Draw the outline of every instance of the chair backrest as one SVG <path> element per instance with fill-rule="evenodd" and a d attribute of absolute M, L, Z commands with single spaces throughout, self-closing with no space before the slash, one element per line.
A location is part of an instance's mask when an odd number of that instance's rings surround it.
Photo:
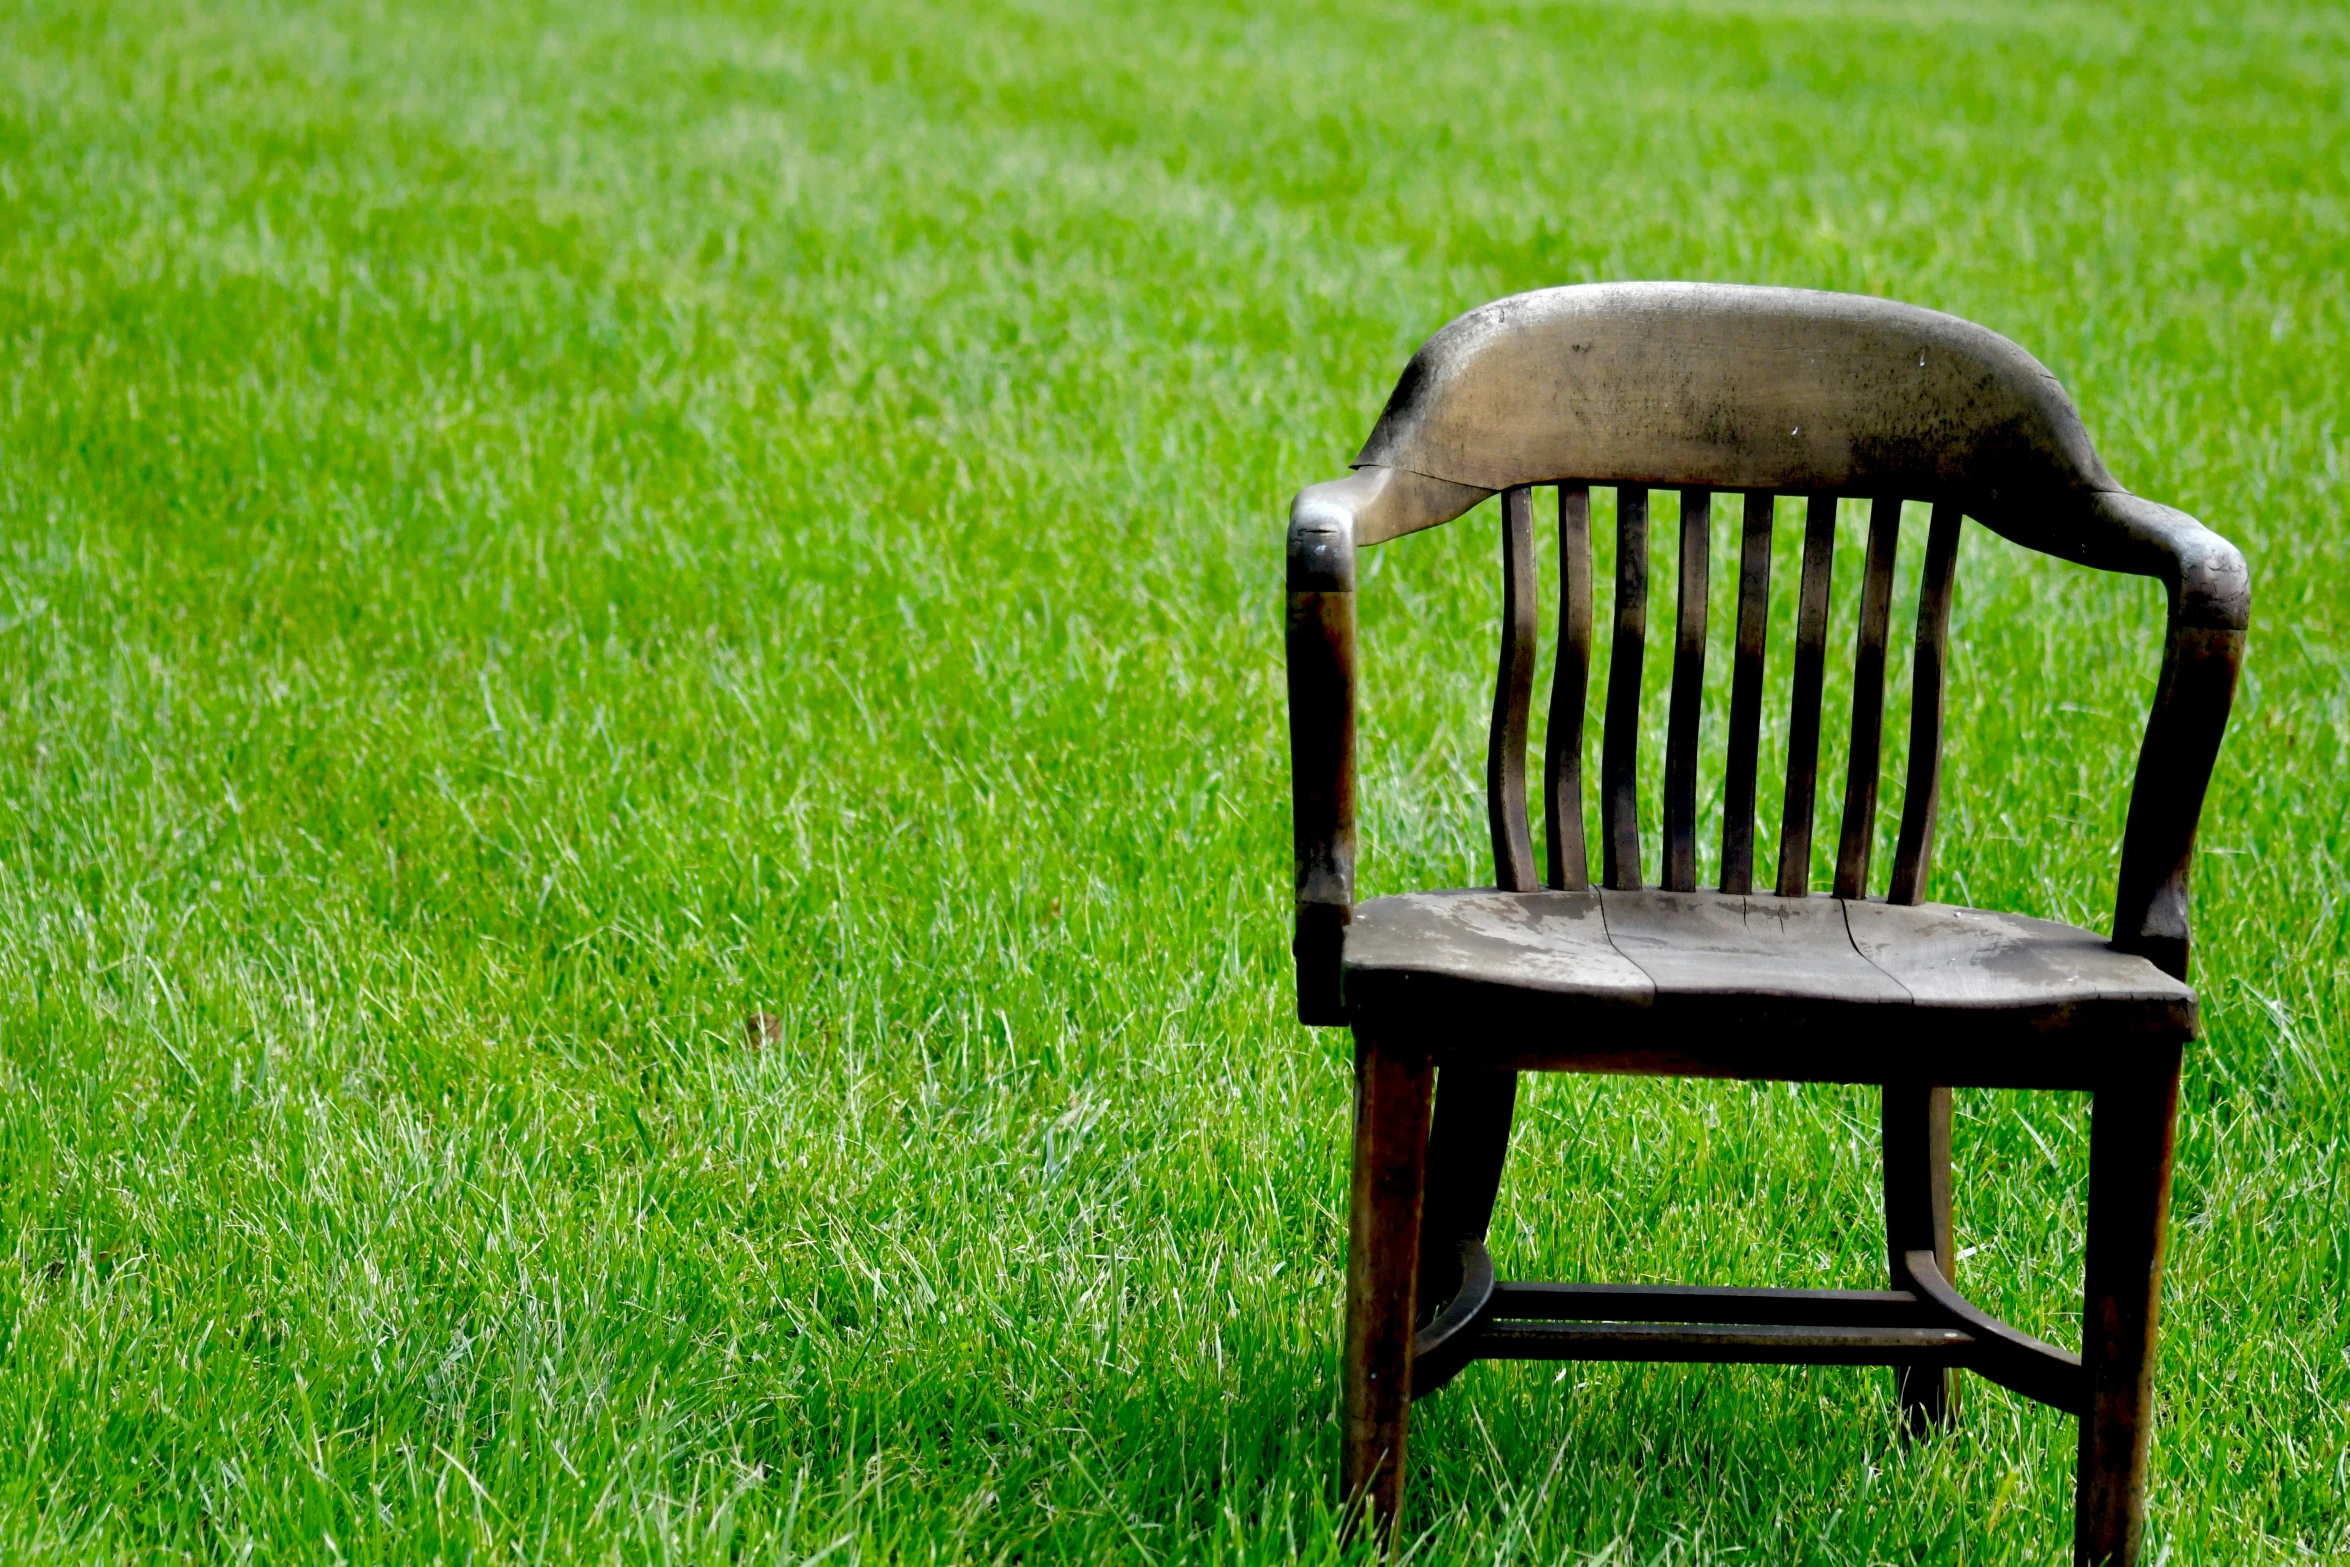
<path fill-rule="evenodd" d="M 1750 892 L 1774 497 L 1807 500 L 1776 892 L 1808 892 L 1837 499 L 1871 503 L 1854 672 L 1849 763 L 1833 893 L 1865 896 L 1875 833 L 1890 592 L 1904 500 L 1932 505 L 1919 603 L 1907 789 L 1888 898 L 1914 903 L 1926 885 L 1938 794 L 1945 643 L 1962 513 L 2017 542 L 2089 564 L 2165 576 L 2173 591 L 2173 617 L 2242 626 L 2242 559 L 2191 520 L 2120 491 L 2054 376 L 2014 343 L 1953 316 L 1870 298 L 1777 288 L 1641 283 L 1556 288 L 1497 301 L 1454 320 L 1416 353 L 1356 462 L 1355 488 L 1376 480 L 1350 518 L 1353 544 L 1366 545 L 1448 520 L 1495 491 L 1503 493 L 1505 613 L 1486 782 L 1497 885 L 1517 891 L 1536 887 L 1524 763 L 1536 644 L 1531 491 L 1557 485 L 1562 586 L 1544 794 L 1550 886 L 1588 886 L 1580 759 L 1593 628 L 1589 488 L 1613 485 L 1618 495 L 1614 644 L 1601 735 L 1602 881 L 1616 889 L 1642 886 L 1636 783 L 1652 486 L 1680 489 L 1679 589 L 1665 764 L 1661 885 L 1694 891 L 1698 736 L 1706 637 L 1711 508 L 1717 491 L 1740 496 L 1743 530 L 1725 778 L 1721 888 Z M 2179 542 L 2192 534 L 2225 552 L 2206 561 Z"/>

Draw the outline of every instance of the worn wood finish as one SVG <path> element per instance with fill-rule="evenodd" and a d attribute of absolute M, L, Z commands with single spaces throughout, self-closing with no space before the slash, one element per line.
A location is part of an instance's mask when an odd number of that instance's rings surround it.
<path fill-rule="evenodd" d="M 1931 1082 L 1944 1070 L 1979 1085 L 1985 1068 L 1963 1048 L 2038 1044 L 2042 1086 L 2090 1086 L 2099 1060 L 2193 1036 L 2197 1025 L 2193 991 L 2091 932 L 2053 922 L 1969 910 L 1655 891 L 1512 894 L 1480 892 L 1397 895 L 1360 904 L 1348 935 L 1344 985 L 1355 1013 L 1442 1029 L 1448 1054 L 1464 1059 L 1523 1060 L 1569 1070 L 1577 1052 L 1630 1046 L 1733 1062 L 1749 1051 L 1798 1077 L 1816 1077 L 1804 1061 L 1862 1063 L 1861 1082 L 1896 1076 Z M 1647 1038 L 1715 1011 L 1734 1016 L 1741 1005 L 1754 1024 L 1745 1037 Z M 1847 1035 L 1869 1024 L 1900 1028 L 1906 1051 L 1889 1057 L 1881 1040 Z"/>
<path fill-rule="evenodd" d="M 1568 475 L 1593 484 L 1658 483 L 1789 493 L 1884 494 L 1955 503 L 2012 542 L 2091 567 L 2159 577 L 2173 593 L 2173 622 L 2188 627 L 2243 630 L 2250 600 L 2242 555 L 2189 516 L 2123 492 L 2101 462 L 2058 382 L 2022 348 L 1976 325 L 1912 306 L 1848 295 L 1712 284 L 1618 283 L 1539 290 L 1476 308 L 1432 336 L 1408 365 L 1356 463 L 1358 545 L 1449 521 L 1490 492 Z"/>
<path fill-rule="evenodd" d="M 1732 685 L 1725 770 L 1721 891 L 1742 894 L 1752 891 L 1755 796 L 1768 615 L 1774 498 L 1769 492 L 1753 492 L 1745 496 L 1741 553 L 1739 604 L 1735 632 Z"/>
<path fill-rule="evenodd" d="M 1900 499 L 1880 497 L 1873 501 L 1856 642 L 1847 781 L 1834 892 L 1843 899 L 1866 896 L 1879 791 L 1886 644 L 1901 511 Z"/>
<path fill-rule="evenodd" d="M 1502 496 L 1503 615 L 1498 667 L 1489 742 L 1487 797 L 1496 886 L 1509 891 L 1532 891 L 1537 885 L 1528 817 L 1526 748 L 1536 653 L 1536 587 L 1532 535 L 1532 491 L 1518 486 Z"/>
<path fill-rule="evenodd" d="M 2080 1424 L 2077 1468 L 2075 1559 L 2077 1567 L 2135 1567 L 2141 1545 L 2161 1272 L 2166 1242 L 2179 1062 L 2174 1051 L 2152 1071 L 2123 1077 L 2097 1092 L 2092 1108 L 2082 1362 L 2086 1399 Z"/>
<path fill-rule="evenodd" d="M 2174 626 L 2239 632 L 2247 624 L 2250 582 L 2240 553 L 2189 516 L 2123 492 L 2098 458 L 2061 386 L 2024 350 L 1976 325 L 1911 306 L 1841 294 L 1709 284 L 1621 283 L 1542 290 L 1483 305 L 1441 330 L 1413 357 L 1349 477 L 1302 491 L 1292 514 L 1345 515 L 1353 544 L 1366 545 L 1450 520 L 1498 490 L 1570 476 L 1589 483 L 1661 483 L 1793 493 L 1898 494 L 1933 502 L 1953 501 L 2010 541 L 2087 566 L 2159 577 L 2171 592 Z"/>
<path fill-rule="evenodd" d="M 1635 284 L 1542 291 L 1479 309 L 1437 334 L 1412 361 L 1351 476 L 1301 491 L 1290 510 L 1288 630 L 1300 1017 L 1361 1023 L 1349 1255 L 1344 1481 L 1354 1513 L 1390 1536 L 1401 1508 L 1407 1405 L 1480 1357 L 1878 1363 L 1895 1367 L 1906 1426 L 1926 1430 L 1950 1417 L 1950 1371 L 1962 1368 L 2081 1417 L 2078 1559 L 2129 1562 L 2139 1548 L 2158 1288 L 2179 1055 L 2197 1029 L 2187 902 L 2194 835 L 2242 660 L 2250 590 L 2242 555 L 2191 517 L 2119 490 L 2058 386 L 2027 353 L 1976 326 L 1882 301 L 1781 290 Z M 1485 1244 L 1520 1068 L 1875 1083 L 1884 1088 L 1888 1291 L 1777 1291 L 1499 1282 Z M 2111 937 L 2013 914 L 1922 904 L 1935 836 L 1951 604 L 1962 513 L 2023 545 L 2081 565 L 2160 578 L 2169 594 L 2164 657 L 2130 795 Z M 1498 888 L 1355 901 L 1355 551 L 1462 515 L 1498 491 L 1504 498 L 1505 621 L 1489 764 Z M 1951 1282 L 1950 1087 L 2086 1088 L 2093 1110 L 2084 1354 L 2072 1357 L 1982 1313 Z M 1707 555 L 1702 494 L 1746 493 L 1724 790 L 1723 892 L 1691 888 Z M 1851 754 L 1832 898 L 1808 896 L 1837 496 L 1875 499 L 1863 583 Z M 1641 889 L 1636 784 L 1650 486 L 1685 490 L 1659 890 Z M 1810 497 L 1796 624 L 1789 754 L 1775 897 L 1753 892 L 1753 832 L 1774 494 Z M 1867 901 L 1899 495 L 1933 505 L 1918 618 L 1908 784 L 1887 901 Z M 1561 485 L 1560 669 L 1553 685 L 1545 799 L 1550 890 L 1532 888 L 1523 765 L 1534 599 L 1528 486 Z M 1616 486 L 1623 529 L 1600 783 L 1604 889 L 1589 889 L 1580 766 L 1592 633 L 1588 484 Z"/>
<path fill-rule="evenodd" d="M 1355 463 L 1423 474 L 1489 491 L 1571 475 L 1593 483 L 1684 483 L 1716 489 L 1903 494 L 1934 499 L 1961 490 L 2002 523 L 2011 512 L 2032 523 L 2032 492 L 2115 489 L 2061 387 L 2026 351 L 1979 326 L 1912 306 L 1847 295 L 1711 284 L 1622 283 L 1544 289 L 1483 305 L 1439 330 L 1414 356 Z"/>
<path fill-rule="evenodd" d="M 1677 592 L 1676 638 L 1669 706 L 1663 826 L 1664 847 L 1660 883 L 1669 890 L 1695 890 L 1698 750 L 1703 700 L 1703 678 L 1709 584 L 1711 493 L 1703 490 L 1683 490 Z"/>
<path fill-rule="evenodd" d="M 1292 499 L 1292 548 L 1300 530 L 1340 532 L 1351 550 L 1449 521 L 1473 509 L 1498 490 L 1449 482 L 1405 469 L 1365 465 L 1344 478 L 1309 486 Z"/>
<path fill-rule="evenodd" d="M 1847 930 L 1857 952 L 1902 987 L 1917 1007 L 1945 1012 L 1965 1022 L 1989 1022 L 1997 1013 L 2014 1012 L 2056 1032 L 2066 1026 L 2054 1009 L 2105 1001 L 2148 1008 L 2167 1016 L 2175 1038 L 2191 1037 L 2197 1024 L 2192 991 L 2151 963 L 2119 952 L 2094 932 L 2025 916 L 1933 904 L 1909 906 L 1851 899 L 1843 904 Z"/>
<path fill-rule="evenodd" d="M 1416 1005 L 1415 993 L 1432 988 L 1445 993 L 1432 1007 L 1479 1005 L 1479 1000 L 1533 985 L 1547 994 L 1588 1000 L 1602 1010 L 1644 1009 L 1653 1000 L 1654 984 L 1611 943 L 1598 889 L 1516 896 L 1478 891 L 1420 893 L 1373 900 L 1357 906 L 1346 955 L 1348 992 L 1359 1015 L 1374 1016 L 1400 1006 L 1416 1017 L 1437 1015 Z"/>
<path fill-rule="evenodd" d="M 1930 869 L 1934 828 L 1939 806 L 1941 742 L 1948 632 L 1961 520 L 1958 507 L 1946 503 L 1933 508 L 1921 580 L 1913 668 L 1910 741 L 1902 823 L 1886 899 L 1893 904 L 1915 904 L 1921 899 Z"/>
<path fill-rule="evenodd" d="M 1951 1198 L 1952 1094 L 1947 1086 L 1897 1082 L 1883 1087 L 1881 1102 L 1884 1202 L 1890 1279 L 1894 1291 L 1915 1291 L 1908 1256 L 1921 1250 L 1936 1259 L 1941 1279 L 1955 1280 Z M 1955 1412 L 1951 1379 L 1944 1368 L 1915 1365 L 1896 1367 L 1896 1391 L 1905 1432 L 1918 1436 L 1951 1422 Z"/>
<path fill-rule="evenodd" d="M 1835 536 L 1836 497 L 1812 496 L 1808 508 L 1795 645 L 1787 763 L 1776 884 L 1780 897 L 1801 897 L 1807 895 L 1814 820 L 1825 650 Z"/>
<path fill-rule="evenodd" d="M 1382 1538 L 1391 1537 L 1402 1500 L 1430 1091 L 1432 1072 L 1428 1056 L 1405 1042 L 1358 1034 L 1349 1235 L 1342 1490 L 1344 1503 Z"/>
<path fill-rule="evenodd" d="M 1619 487 L 1615 608 L 1602 746 L 1602 815 L 1604 884 L 1612 889 L 1641 886 L 1637 796 L 1637 764 L 1648 581 L 1648 489 L 1640 486 Z"/>
<path fill-rule="evenodd" d="M 1593 573 L 1587 486 L 1561 485 L 1559 489 L 1559 618 L 1545 757 L 1545 805 L 1548 884 L 1558 890 L 1580 890 L 1590 885 L 1582 795 L 1581 763 L 1593 629 Z"/>
<path fill-rule="evenodd" d="M 1764 895 L 1736 898 L 1714 892 L 1672 893 L 1661 891 L 1605 893 L 1603 903 L 1610 943 L 1648 975 L 1662 997 L 1768 998 L 1907 1006 L 1907 990 L 1851 947 L 1843 906 L 1833 899 L 1793 899 Z"/>
<path fill-rule="evenodd" d="M 2191 1038 L 2197 1026 L 2193 991 L 2092 932 L 2050 921 L 1939 906 L 1899 907 L 1868 900 L 1608 890 L 1511 895 L 1488 891 L 1406 894 L 1358 904 L 1344 955 L 1346 996 L 1357 1015 L 1427 1031 L 1450 1059 L 1542 1070 L 1654 1072 L 1880 1083 L 1892 1078 L 1973 1086 L 2092 1087 L 2117 1059 Z"/>

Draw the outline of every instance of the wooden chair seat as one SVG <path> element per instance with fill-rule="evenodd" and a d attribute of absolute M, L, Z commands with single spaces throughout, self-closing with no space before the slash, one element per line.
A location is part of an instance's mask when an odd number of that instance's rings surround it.
<path fill-rule="evenodd" d="M 2196 998 L 2190 987 L 2088 930 L 2044 919 L 1937 904 L 1893 905 L 1876 900 L 1648 889 L 1512 892 L 1476 888 L 1374 898 L 1357 905 L 1343 943 L 1341 994 L 1351 1015 L 1418 1027 L 1459 1044 L 1436 1057 L 1517 1068 L 1876 1083 L 1902 1077 L 1939 1084 L 2087 1089 L 2113 1076 L 2117 1058 L 2176 1047 L 2196 1033 Z"/>

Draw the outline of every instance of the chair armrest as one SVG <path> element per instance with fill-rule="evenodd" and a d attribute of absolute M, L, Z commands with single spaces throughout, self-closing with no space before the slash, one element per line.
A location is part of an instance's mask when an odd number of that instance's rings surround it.
<path fill-rule="evenodd" d="M 2112 940 L 2116 947 L 2143 955 L 2175 978 L 2186 979 L 2191 955 L 2188 888 L 2195 832 L 2230 712 L 2244 649 L 2250 598 L 2248 568 L 2236 547 L 2182 512 L 2120 492 L 2100 492 L 2093 501 L 2106 538 L 2128 557 L 2109 564 L 2164 580 L 2169 593 L 2169 618 L 2161 671 L 2137 766 L 2125 829 Z"/>

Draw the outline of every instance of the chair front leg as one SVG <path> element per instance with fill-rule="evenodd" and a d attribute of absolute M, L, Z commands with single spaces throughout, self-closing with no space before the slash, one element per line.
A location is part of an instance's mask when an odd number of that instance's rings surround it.
<path fill-rule="evenodd" d="M 1884 1200 L 1891 1287 L 1900 1291 L 1915 1288 L 1903 1259 L 1910 1250 L 1932 1251 L 1944 1278 L 1956 1285 L 1951 1203 L 1952 1092 L 1948 1087 L 1899 1083 L 1884 1086 L 1881 1103 L 1884 1169 Z M 1920 1437 L 1955 1420 L 1956 1402 L 1951 1373 L 1945 1367 L 1912 1364 L 1894 1366 L 1903 1435 Z"/>
<path fill-rule="evenodd" d="M 1358 1029 L 1349 1230 L 1342 1500 L 1354 1520 L 1367 1520 L 1383 1541 L 1392 1539 L 1403 1498 L 1406 1431 L 1411 1394 L 1416 1282 L 1426 1166 L 1432 1065 L 1426 1051 Z"/>
<path fill-rule="evenodd" d="M 2152 1070 L 2097 1090 L 2093 1104 L 2082 1356 L 2087 1398 L 2079 1429 L 2075 1560 L 2078 1567 L 2135 1567 L 2141 1545 L 2162 1259 L 2165 1250 L 2178 1084 L 2178 1056 L 2175 1050 Z"/>

